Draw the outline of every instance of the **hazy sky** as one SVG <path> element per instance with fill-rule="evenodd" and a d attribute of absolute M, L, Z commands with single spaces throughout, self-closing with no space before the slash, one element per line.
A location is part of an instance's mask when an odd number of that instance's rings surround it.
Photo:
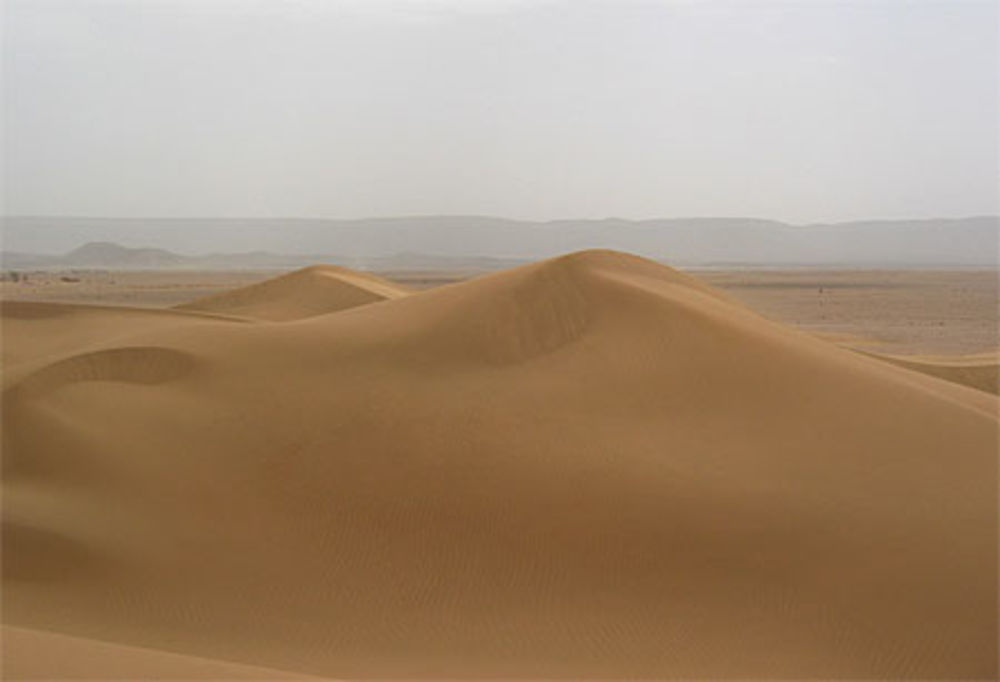
<path fill-rule="evenodd" d="M 957 216 L 1000 212 L 998 204 L 998 2 L 873 0 L 773 2 L 674 0 L 5 0 L 3 52 L 5 213 L 117 216 L 306 216 L 349 217 L 450 213 L 529 218 L 747 215 L 799 222 L 870 218 Z"/>

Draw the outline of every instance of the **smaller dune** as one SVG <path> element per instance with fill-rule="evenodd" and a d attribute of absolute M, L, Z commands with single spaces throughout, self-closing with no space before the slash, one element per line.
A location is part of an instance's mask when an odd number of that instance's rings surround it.
<path fill-rule="evenodd" d="M 78 354 L 61 360 L 39 369 L 13 385 L 29 395 L 40 395 L 68 384 L 88 381 L 111 381 L 151 385 L 163 383 L 183 376 L 193 365 L 193 360 L 187 355 L 174 349 L 153 347 L 120 347 Z"/>
<path fill-rule="evenodd" d="M 286 321 L 306 318 L 409 295 L 409 291 L 403 287 L 373 275 L 330 265 L 319 265 L 305 268 L 262 282 L 176 306 L 178 310 L 220 313 L 270 321 Z"/>
<path fill-rule="evenodd" d="M 984 354 L 964 356 L 897 356 L 858 351 L 864 354 L 904 368 L 993 394 L 1000 394 L 1000 357 L 995 354 Z"/>

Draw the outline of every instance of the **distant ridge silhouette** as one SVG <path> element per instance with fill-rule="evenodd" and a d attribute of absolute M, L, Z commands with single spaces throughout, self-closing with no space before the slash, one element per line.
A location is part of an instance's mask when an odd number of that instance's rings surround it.
<path fill-rule="evenodd" d="M 518 260 L 532 260 L 589 248 L 612 248 L 681 265 L 714 265 L 977 266 L 996 266 L 999 248 L 1000 220 L 995 216 L 915 220 L 880 220 L 798 226 L 751 218 L 720 218 L 565 220 L 538 222 L 471 216 L 432 216 L 338 220 L 312 219 L 166 219 L 23 217 L 6 217 L 3 228 L 4 263 L 7 267 L 92 265 L 94 259 L 67 252 L 89 242 L 110 242 L 131 248 L 168 250 L 175 254 L 111 252 L 106 246 L 101 253 L 108 265 L 126 267 L 144 264 L 154 267 L 222 266 L 227 267 L 297 267 L 327 260 L 351 267 L 432 267 L 454 265 L 454 259 L 501 259 L 478 264 L 488 270 L 508 267 Z"/>

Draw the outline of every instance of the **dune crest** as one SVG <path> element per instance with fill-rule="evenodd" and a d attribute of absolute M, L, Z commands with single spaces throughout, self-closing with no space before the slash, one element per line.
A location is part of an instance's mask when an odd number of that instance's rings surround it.
<path fill-rule="evenodd" d="M 857 351 L 864 354 L 904 368 L 993 394 L 1000 394 L 1000 362 L 996 354 L 982 354 L 964 357 L 912 356 L 898 356 L 862 351 Z"/>
<path fill-rule="evenodd" d="M 303 268 L 279 277 L 228 292 L 196 300 L 176 307 L 181 310 L 223 313 L 273 321 L 293 320 L 332 312 L 370 303 L 402 297 L 409 293 L 405 288 L 376 276 L 331 265 L 319 265 Z"/>
<path fill-rule="evenodd" d="M 757 319 L 756 315 L 687 274 L 637 256 L 606 250 L 588 250 L 425 292 L 404 302 L 394 302 L 377 309 L 355 309 L 342 322 L 364 318 L 381 320 L 365 324 L 392 330 L 389 336 L 420 339 L 417 350 L 454 363 L 466 361 L 473 364 L 503 365 L 527 362 L 550 354 L 619 325 L 643 335 L 657 330 L 657 318 L 637 311 L 657 312 L 661 321 L 670 316 L 672 323 L 682 323 L 688 312 L 699 316 L 704 308 L 734 310 Z"/>
<path fill-rule="evenodd" d="M 241 290 L 211 309 L 294 324 L 242 323 L 193 315 L 115 317 L 107 312 L 18 319 L 4 328 L 5 353 L 13 360 L 6 387 L 38 381 L 46 390 L 8 390 L 3 403 L 4 453 L 15 465 L 5 474 L 3 551 L 20 569 L 4 576 L 4 618 L 15 626 L 281 670 L 334 677 L 987 678 L 997 675 L 997 397 L 855 353 L 773 323 L 682 273 L 633 256 L 593 250 L 323 315 L 350 274 L 300 273 Z M 149 352 L 161 369 L 136 370 Z"/>
<path fill-rule="evenodd" d="M 157 384 L 181 377 L 192 368 L 193 360 L 187 355 L 174 349 L 153 347 L 132 347 L 127 346 L 83 353 L 61 360 L 31 374 L 12 387 L 36 396 L 68 384 L 87 381 L 111 381 L 144 384 Z"/>

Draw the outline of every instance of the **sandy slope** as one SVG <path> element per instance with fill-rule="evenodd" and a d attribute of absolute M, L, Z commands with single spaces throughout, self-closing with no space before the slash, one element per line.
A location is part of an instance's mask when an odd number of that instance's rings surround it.
<path fill-rule="evenodd" d="M 197 656 L 331 676 L 990 677 L 997 674 L 997 401 L 994 396 L 872 359 L 773 324 L 679 272 L 613 252 L 587 252 L 412 295 L 286 322 L 246 322 L 175 313 L 170 317 L 79 308 L 56 315 L 49 304 L 23 304 L 3 334 L 8 358 L 4 381 L 4 617 L 14 625 Z M 286 304 L 301 318 L 296 301 L 321 299 L 306 276 Z"/>
<path fill-rule="evenodd" d="M 917 356 L 898 356 L 866 352 L 865 354 L 908 369 L 995 394 L 1000 393 L 1000 361 L 995 354 L 981 354 L 955 357 L 923 355 Z"/>
<path fill-rule="evenodd" d="M 90 640 L 34 630 L 4 626 L 2 632 L 4 679 L 39 680 L 101 679 L 106 680 L 154 680 L 161 682 L 168 680 L 252 680 L 274 682 L 286 680 L 317 680 L 318 678 L 260 668 Z"/>
<path fill-rule="evenodd" d="M 332 265 L 317 265 L 298 270 L 263 282 L 177 306 L 181 310 L 199 311 L 230 314 L 275 321 L 298 319 L 332 312 L 365 304 L 405 296 L 408 292 L 405 288 L 371 274 L 359 272 Z"/>

